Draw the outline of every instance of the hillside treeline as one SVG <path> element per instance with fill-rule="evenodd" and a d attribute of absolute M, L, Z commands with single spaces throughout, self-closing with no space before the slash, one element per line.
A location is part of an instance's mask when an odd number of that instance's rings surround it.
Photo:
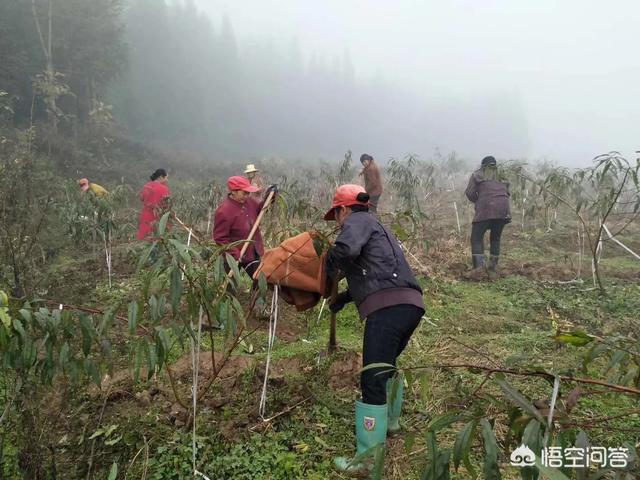
<path fill-rule="evenodd" d="M 135 0 L 14 0 L 0 3 L 0 90 L 4 91 L 3 105 L 11 109 L 11 121 L 18 126 L 41 123 L 51 132 L 77 140 L 89 127 L 112 128 L 122 136 L 177 151 L 190 151 L 213 161 L 273 155 L 303 158 L 340 155 L 349 148 L 380 152 L 431 154 L 434 147 L 465 152 L 493 147 L 497 140 L 522 153 L 527 143 L 526 123 L 517 98 L 495 92 L 478 95 L 470 92 L 465 98 L 452 99 L 425 88 L 421 95 L 396 87 L 412 71 L 384 72 L 374 78 L 358 74 L 348 49 L 338 52 L 307 52 L 295 37 L 282 41 L 278 35 L 258 34 L 245 38 L 236 38 L 231 18 L 222 13 L 213 21 L 198 10 L 193 1 Z"/>

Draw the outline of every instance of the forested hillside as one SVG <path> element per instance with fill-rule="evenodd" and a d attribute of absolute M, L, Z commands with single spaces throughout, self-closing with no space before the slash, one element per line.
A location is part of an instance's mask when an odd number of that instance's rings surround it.
<path fill-rule="evenodd" d="M 381 72 L 376 79 L 359 75 L 348 49 L 341 51 L 307 51 L 294 36 L 286 41 L 263 34 L 240 39 L 235 36 L 232 20 L 222 12 L 214 21 L 200 13 L 191 1 L 137 0 L 66 0 L 56 2 L 17 0 L 0 5 L 0 50 L 3 60 L 0 70 L 0 86 L 7 94 L 5 100 L 13 110 L 13 123 L 22 126 L 46 121 L 51 130 L 78 140 L 92 127 L 109 125 L 121 136 L 176 151 L 200 155 L 212 161 L 271 155 L 309 159 L 337 156 L 355 145 L 402 154 L 410 152 L 431 153 L 435 147 L 452 149 L 463 140 L 471 151 L 495 134 L 508 141 L 516 152 L 527 146 L 527 128 L 518 99 L 503 91 L 480 95 L 470 91 L 466 99 L 444 98 L 437 92 L 412 92 L 390 86 L 394 77 L 410 76 L 412 72 Z"/>
<path fill-rule="evenodd" d="M 526 151 L 529 130 L 519 96 L 499 91 L 476 94 L 470 77 L 468 93 L 453 97 L 403 88 L 391 80 L 413 75 L 412 69 L 363 74 L 350 51 L 314 51 L 296 39 L 263 32 L 236 36 L 233 19 L 222 11 L 207 18 L 191 0 L 0 0 L 0 479 L 212 479 L 318 480 L 346 478 L 349 467 L 336 470 L 333 458 L 354 455 L 354 404 L 362 395 L 361 373 L 375 368 L 395 375 L 383 388 L 388 406 L 394 404 L 396 427 L 387 431 L 387 411 L 355 420 L 366 430 L 384 424 L 381 438 L 356 456 L 359 473 L 377 480 L 523 479 L 630 480 L 638 478 L 640 434 L 640 274 L 640 159 L 593 151 L 594 161 L 582 169 L 509 158 L 507 151 Z M 362 247 L 350 270 L 369 275 L 359 256 L 378 255 L 368 279 L 390 286 L 401 272 L 408 286 L 412 309 L 416 321 L 396 365 L 363 361 L 363 337 L 374 311 L 364 318 L 343 292 L 359 282 L 338 281 L 330 294 L 321 275 L 306 311 L 291 306 L 280 286 L 293 270 L 287 253 L 276 267 L 287 266 L 283 279 L 250 278 L 239 250 L 257 244 L 258 226 L 266 250 L 307 232 L 305 258 L 321 271 L 346 218 L 354 213 L 374 228 L 385 247 Z M 497 218 L 503 243 L 487 255 L 477 252 L 476 204 L 482 182 L 496 188 L 509 213 Z M 216 238 L 215 229 L 246 213 L 215 213 L 236 195 L 248 202 L 256 208 L 240 238 Z M 380 195 L 368 195 L 361 186 L 378 163 Z M 483 160 L 455 152 L 502 149 Z M 263 195 L 243 175 L 252 172 L 265 183 Z M 393 257 L 396 264 L 378 277 L 374 269 Z M 580 451 L 586 464 L 569 464 Z M 324 221 L 328 208 L 339 222 Z M 162 192 L 151 203 L 147 191 Z M 353 235 L 353 243 L 375 235 Z"/>

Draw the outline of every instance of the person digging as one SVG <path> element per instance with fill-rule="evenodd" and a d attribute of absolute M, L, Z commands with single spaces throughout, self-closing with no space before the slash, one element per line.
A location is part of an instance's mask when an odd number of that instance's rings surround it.
<path fill-rule="evenodd" d="M 278 190 L 276 185 L 269 186 L 262 201 L 251 198 L 251 194 L 259 192 L 258 188 L 250 184 L 247 178 L 240 176 L 232 176 L 227 179 L 228 194 L 226 199 L 219 205 L 214 214 L 213 222 L 214 226 L 212 234 L 213 241 L 220 246 L 231 244 L 236 245 L 226 251 L 238 262 L 238 264 L 251 278 L 259 266 L 261 258 L 264 254 L 264 246 L 259 224 L 262 215 L 262 211 L 268 208 Z M 262 306 L 261 318 L 265 316 L 266 306 Z M 228 272 L 231 268 L 225 261 L 225 268 Z M 257 282 L 253 281 L 252 289 L 257 288 Z"/>
<path fill-rule="evenodd" d="M 90 192 L 94 195 L 99 198 L 103 198 L 108 196 L 109 192 L 102 186 L 95 183 L 91 182 L 86 178 L 83 178 L 78 180 L 79 185 L 82 193 Z"/>
<path fill-rule="evenodd" d="M 327 221 L 335 220 L 341 228 L 333 247 L 327 252 L 326 265 L 327 279 L 333 283 L 341 273 L 346 277 L 348 289 L 338 295 L 330 308 L 333 313 L 338 313 L 349 302 L 354 301 L 360 317 L 365 323 L 363 342 L 363 367 L 377 362 L 396 365 L 397 358 L 405 348 L 412 334 L 418 325 L 425 311 L 421 288 L 415 278 L 395 237 L 374 215 L 369 214 L 369 195 L 362 186 L 348 184 L 337 187 L 331 208 L 323 218 Z M 355 402 L 355 419 L 357 458 L 365 457 L 364 453 L 384 443 L 388 432 L 392 434 L 400 431 L 399 419 L 403 400 L 403 381 L 395 382 L 398 386 L 393 390 L 394 398 L 390 398 L 392 382 L 396 379 L 388 368 L 373 368 L 362 371 L 361 378 L 362 399 Z M 360 476 L 368 473 L 371 462 L 338 457 L 334 461 L 335 467 L 343 473 Z"/>
<path fill-rule="evenodd" d="M 476 278 L 478 273 L 482 274 L 485 268 L 484 237 L 486 232 L 490 230 L 490 257 L 488 271 L 490 276 L 496 275 L 500 252 L 500 243 L 503 230 L 506 225 L 511 222 L 509 183 L 499 180 L 496 158 L 488 156 L 481 161 L 481 167 L 472 174 L 465 192 L 466 197 L 474 204 L 475 213 L 472 225 L 471 240 L 473 269 L 470 273 L 470 278 Z"/>

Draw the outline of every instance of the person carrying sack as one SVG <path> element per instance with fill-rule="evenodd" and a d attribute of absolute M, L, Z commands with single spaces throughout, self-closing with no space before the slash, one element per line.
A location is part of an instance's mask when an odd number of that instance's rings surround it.
<path fill-rule="evenodd" d="M 421 288 L 406 260 L 396 238 L 374 215 L 369 214 L 369 195 L 362 186 L 348 184 L 337 187 L 332 206 L 323 219 L 328 221 L 335 220 L 340 227 L 340 233 L 326 257 L 326 276 L 331 281 L 337 281 L 341 272 L 346 278 L 349 289 L 337 295 L 336 300 L 330 307 L 332 312 L 338 312 L 349 302 L 354 301 L 361 320 L 365 321 L 363 344 L 363 366 L 378 363 L 396 365 L 397 358 L 402 353 L 425 311 Z M 387 433 L 397 433 L 400 429 L 399 419 L 403 400 L 403 382 L 398 380 L 394 398 L 390 399 L 392 375 L 388 368 L 374 368 L 363 371 L 361 375 L 362 399 L 355 402 L 355 414 L 357 453 L 361 454 L 385 442 Z M 369 468 L 367 462 L 354 462 L 345 457 L 339 457 L 334 460 L 335 467 L 344 473 L 360 475 L 367 472 Z"/>

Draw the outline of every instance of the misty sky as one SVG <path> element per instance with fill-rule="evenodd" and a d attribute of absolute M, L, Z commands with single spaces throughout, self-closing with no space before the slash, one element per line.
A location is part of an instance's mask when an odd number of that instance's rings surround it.
<path fill-rule="evenodd" d="M 550 158 L 564 163 L 584 164 L 597 154 L 616 149 L 632 158 L 640 147 L 640 2 L 632 0 L 605 1 L 589 0 L 197 0 L 196 4 L 209 14 L 216 26 L 224 13 L 231 18 L 241 52 L 243 43 L 267 36 L 277 41 L 288 41 L 296 37 L 308 59 L 311 54 L 342 57 L 346 49 L 350 53 L 358 78 L 375 80 L 443 105 L 452 97 L 459 103 L 480 96 L 518 98 L 526 117 L 528 151 L 502 151 L 500 138 L 487 139 L 487 150 L 499 157 Z M 468 154 L 478 155 L 486 152 L 467 152 L 463 145 L 436 145 Z M 427 156 L 432 152 L 416 152 Z"/>

